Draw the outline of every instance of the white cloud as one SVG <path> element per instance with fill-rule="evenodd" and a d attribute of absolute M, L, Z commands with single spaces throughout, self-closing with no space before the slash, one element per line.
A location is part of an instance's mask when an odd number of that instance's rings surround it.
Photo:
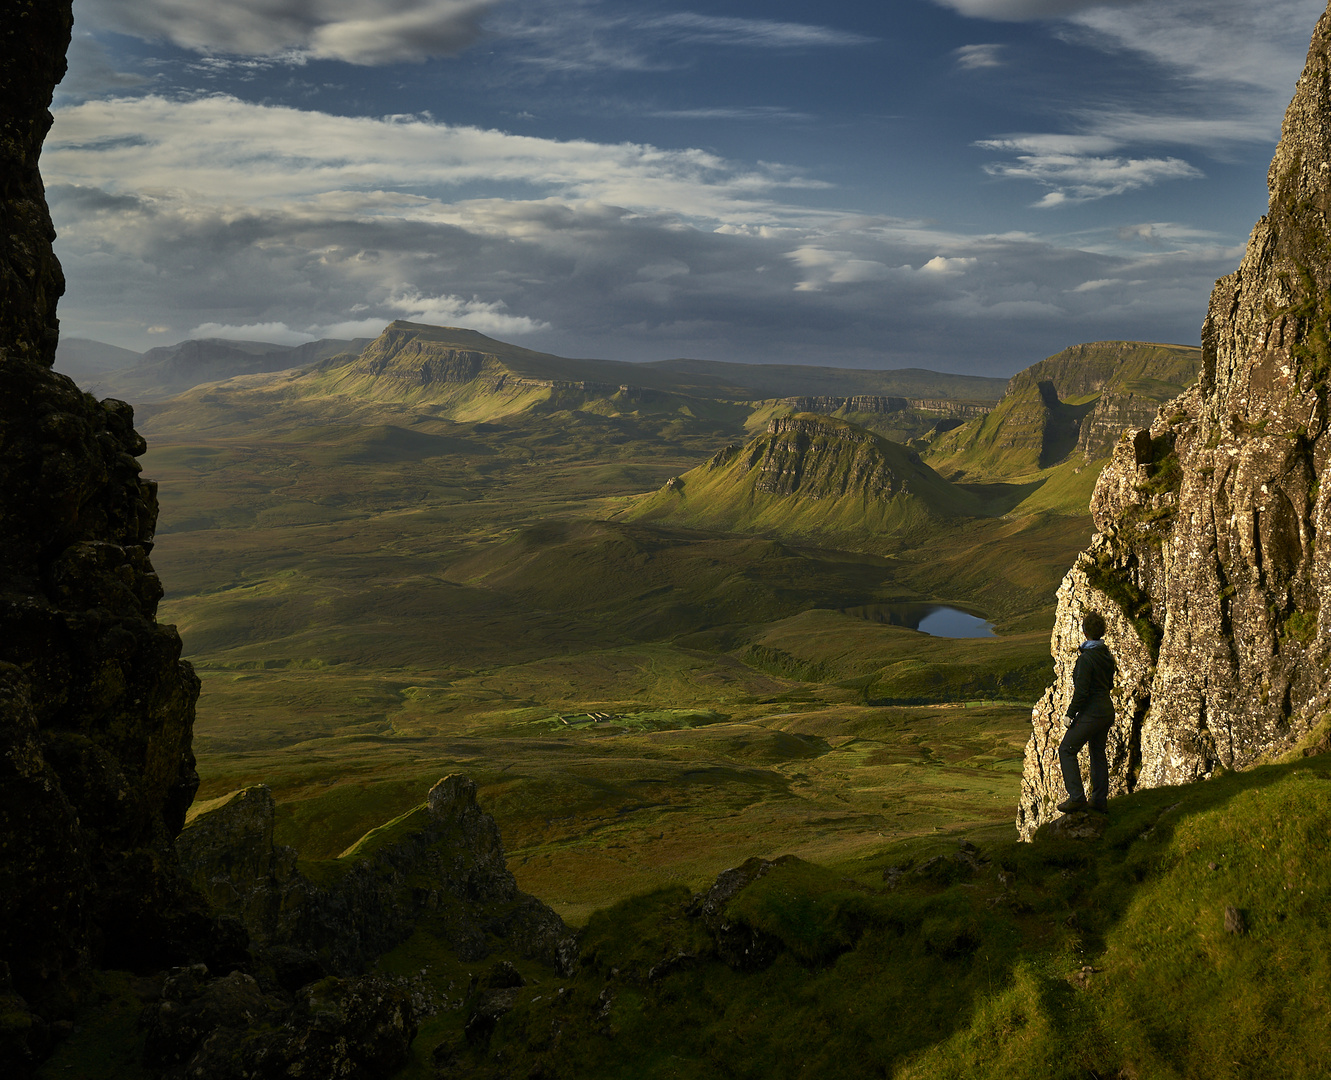
<path fill-rule="evenodd" d="M 1003 45 L 994 43 L 965 45 L 953 51 L 958 67 L 964 70 L 978 70 L 1005 66 L 1005 62 L 1002 58 Z"/>
<path fill-rule="evenodd" d="M 1015 160 L 986 164 L 985 171 L 998 178 L 1030 180 L 1051 189 L 1036 205 L 1047 207 L 1102 198 L 1169 180 L 1200 178 L 1203 174 L 1187 162 L 1177 159 L 1105 157 L 1041 150 L 1032 145 L 1040 140 L 1019 139 L 987 140 L 979 144 L 989 149 L 1024 150 Z"/>
<path fill-rule="evenodd" d="M 1194 335 L 1211 282 L 1233 262 L 1211 239 L 1166 234 L 1097 237 L 1098 250 L 1049 244 L 1024 235 L 968 236 L 918 222 L 812 211 L 784 198 L 808 180 L 778 165 L 740 165 L 697 150 L 540 139 L 407 118 L 357 119 L 215 98 L 176 102 L 150 96 L 61 108 L 43 162 L 69 288 L 60 312 L 67 332 L 146 348 L 149 323 L 181 337 L 202 333 L 289 340 L 373 335 L 394 318 L 467 326 L 554 352 L 642 359 L 687 355 L 754 361 L 776 359 L 957 369 L 980 363 L 1003 375 L 1079 336 L 1185 340 Z M 1056 311 L 1060 338 L 1044 349 L 1037 311 Z M 523 195 L 503 199 L 466 197 L 499 181 Z M 1069 291 L 1069 282 L 1119 280 L 1090 294 Z"/>
<path fill-rule="evenodd" d="M 506 304 L 501 300 L 487 302 L 474 297 L 470 301 L 453 295 L 427 296 L 409 290 L 401 295 L 390 297 L 386 302 L 386 306 L 401 313 L 407 321 L 437 325 L 452 325 L 459 324 L 489 334 L 503 336 L 530 334 L 535 331 L 549 329 L 549 323 L 524 316 L 515 316 L 505 313 Z"/>
<path fill-rule="evenodd" d="M 185 334 L 185 338 L 212 338 L 243 341 L 257 341 L 296 345 L 315 340 L 315 336 L 309 333 L 291 329 L 283 322 L 272 322 L 243 325 L 230 325 L 208 322 L 194 327 Z"/>
<path fill-rule="evenodd" d="M 977 265 L 979 261 L 973 257 L 952 257 L 936 256 L 929 260 L 920 268 L 920 272 L 934 275 L 951 277 L 963 274 Z"/>
<path fill-rule="evenodd" d="M 1057 18 L 1059 37 L 1112 54 L 1132 54 L 1156 68 L 1172 85 L 1168 96 L 1124 93 L 1110 106 L 1071 104 L 1064 113 L 1069 132 L 1012 136 L 981 141 L 979 146 L 1017 157 L 985 167 L 992 176 L 1030 181 L 1048 189 L 1035 206 L 1049 207 L 1107 197 L 1162 182 L 1201 176 L 1196 166 L 1177 157 L 1141 152 L 1144 147 L 1189 147 L 1218 159 L 1234 158 L 1239 148 L 1274 139 L 1307 46 L 1309 30 L 1326 5 L 1323 0 L 1153 0 L 1149 3 L 1084 3 L 1031 0 L 937 0 L 965 14 L 996 18 Z"/>
<path fill-rule="evenodd" d="M 645 18 L 638 24 L 645 30 L 687 44 L 707 44 L 732 47 L 773 48 L 777 49 L 861 45 L 870 43 L 876 39 L 864 35 L 816 25 L 750 18 L 719 17 L 686 12 Z"/>
<path fill-rule="evenodd" d="M 226 95 L 183 101 L 149 96 L 92 101 L 61 110 L 42 157 L 45 174 L 64 183 L 140 191 L 159 197 L 175 191 L 225 204 L 242 193 L 248 207 L 298 200 L 309 212 L 440 219 L 435 194 L 470 183 L 516 183 L 561 196 L 650 209 L 665 206 L 688 216 L 737 220 L 746 201 L 755 206 L 777 189 L 827 186 L 777 166 L 740 167 L 701 149 L 667 150 L 641 143 L 601 144 L 583 140 L 563 141 L 439 123 L 412 117 L 343 117 L 279 106 L 250 105 Z"/>
<path fill-rule="evenodd" d="M 1303 63 L 1313 26 L 1326 7 L 1323 0 L 1217 0 L 1153 0 L 1133 6 L 1095 5 L 1075 14 L 1070 23 L 1083 42 L 1108 50 L 1132 51 L 1154 60 L 1165 69 L 1201 85 L 1241 86 L 1275 95 L 1282 110 Z"/>
<path fill-rule="evenodd" d="M 478 39 L 481 19 L 502 0 L 207 0 L 81 0 L 80 16 L 96 26 L 151 40 L 167 40 L 180 47 L 207 54 L 270 56 L 291 52 L 314 58 L 337 59 L 356 64 L 383 64 L 458 53 Z"/>

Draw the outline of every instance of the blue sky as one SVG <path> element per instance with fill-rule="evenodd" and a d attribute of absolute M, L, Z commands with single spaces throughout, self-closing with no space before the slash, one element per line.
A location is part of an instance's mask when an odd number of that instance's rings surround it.
<path fill-rule="evenodd" d="M 140 350 L 197 335 L 292 341 L 375 334 L 391 318 L 462 325 L 540 350 L 641 361 L 674 357 L 936 369 L 1004 376 L 1071 343 L 1111 337 L 1196 343 L 1213 279 L 1235 267 L 1252 224 L 1266 207 L 1265 173 L 1322 0 L 831 0 L 818 4 L 767 0 L 75 0 L 75 38 L 42 163 L 69 287 L 61 309 L 63 331 Z"/>

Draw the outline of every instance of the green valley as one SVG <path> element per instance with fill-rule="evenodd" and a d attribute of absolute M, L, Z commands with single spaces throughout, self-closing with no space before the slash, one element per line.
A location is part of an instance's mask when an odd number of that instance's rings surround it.
<path fill-rule="evenodd" d="M 1047 640 L 1053 588 L 1090 527 L 1061 494 L 1039 507 L 1041 492 L 1066 487 L 1074 462 L 1019 479 L 944 480 L 919 453 L 844 418 L 847 404 L 914 437 L 993 404 L 993 381 L 932 374 L 561 360 L 453 329 L 396 323 L 361 352 L 335 355 L 304 369 L 244 375 L 138 408 L 163 509 L 154 562 L 169 589 L 163 615 L 178 625 L 204 685 L 195 736 L 205 799 L 261 779 L 278 797 L 278 838 L 314 858 L 331 857 L 419 800 L 420 785 L 451 771 L 468 771 L 500 824 L 520 883 L 577 922 L 607 903 L 671 880 L 697 885 L 748 855 L 844 856 L 897 837 L 1008 820 L 1032 703 L 1049 679 Z M 999 636 L 947 640 L 863 617 L 864 610 L 947 602 L 992 619 Z"/>

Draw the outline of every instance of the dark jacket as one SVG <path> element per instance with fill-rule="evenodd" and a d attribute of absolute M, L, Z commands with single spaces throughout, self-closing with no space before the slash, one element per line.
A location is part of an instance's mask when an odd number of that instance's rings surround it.
<path fill-rule="evenodd" d="M 1074 720 L 1083 713 L 1091 717 L 1114 716 L 1114 710 L 1111 696 L 1117 665 L 1108 648 L 1100 641 L 1087 642 L 1081 645 L 1073 674 L 1073 695 L 1067 710 L 1067 717 Z"/>

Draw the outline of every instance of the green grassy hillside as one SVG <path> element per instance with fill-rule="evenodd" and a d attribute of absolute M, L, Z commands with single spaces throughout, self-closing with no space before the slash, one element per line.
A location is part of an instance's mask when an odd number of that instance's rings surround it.
<path fill-rule="evenodd" d="M 1007 392 L 1011 393 L 1043 381 L 1052 382 L 1059 397 L 1068 400 L 1108 391 L 1129 392 L 1152 396 L 1160 402 L 1167 401 L 1192 382 L 1200 372 L 1201 352 L 1199 347 L 1127 341 L 1105 341 L 1071 346 L 1020 372 L 1009 381 Z"/>
<path fill-rule="evenodd" d="M 1044 685 L 1053 589 L 1091 529 L 1084 509 L 1091 473 L 1059 468 L 1024 483 L 947 484 L 908 450 L 835 418 L 769 416 L 782 433 L 760 433 L 751 458 L 739 451 L 760 402 L 694 393 L 716 370 L 648 365 L 659 385 L 622 382 L 620 370 L 533 353 L 466 332 L 397 324 L 365 351 L 301 373 L 255 375 L 196 389 L 138 413 L 150 446 L 145 473 L 159 481 L 163 515 L 153 562 L 170 590 L 161 612 L 178 626 L 204 684 L 195 736 L 205 797 L 263 781 L 278 795 L 280 837 L 322 858 L 338 854 L 371 825 L 407 811 L 442 771 L 473 772 L 511 845 L 518 881 L 572 918 L 667 880 L 697 885 L 750 850 L 771 851 L 798 833 L 801 856 L 837 859 L 892 837 L 999 821 L 1011 816 L 1030 705 Z M 853 615 L 883 604 L 949 602 L 996 622 L 999 638 L 947 641 Z M 626 514 L 656 500 L 679 504 L 679 476 L 685 503 L 715 488 L 720 515 L 689 520 Z M 734 393 L 823 389 L 779 382 Z M 902 805 L 888 823 L 876 822 L 885 802 Z"/>
<path fill-rule="evenodd" d="M 822 867 L 797 859 L 777 860 L 745 888 L 708 906 L 686 888 L 662 888 L 592 915 L 583 937 L 583 968 L 552 995 L 547 982 L 528 984 L 485 1044 L 467 1044 L 458 1014 L 442 1014 L 423 1029 L 414 1053 L 423 1064 L 437 1045 L 476 1078 L 535 1075 L 554 1078 L 755 1077 L 1049 1078 L 1128 1077 L 1211 1078 L 1324 1076 L 1331 1020 L 1322 1004 L 1331 992 L 1331 961 L 1324 947 L 1331 904 L 1331 774 L 1323 756 L 1181 788 L 1155 789 L 1114 801 L 1102 838 L 1045 838 L 1024 846 L 1000 830 L 975 830 L 894 844 Z M 384 966 L 411 964 L 406 948 Z"/>
<path fill-rule="evenodd" d="M 881 551 L 898 544 L 903 536 L 920 536 L 940 520 L 982 513 L 982 502 L 973 493 L 949 484 L 921 462 L 917 454 L 846 421 L 812 414 L 773 419 L 765 432 L 743 445 L 726 447 L 701 466 L 669 481 L 663 489 L 631 509 L 627 516 L 637 520 L 666 521 L 701 528 L 833 539 L 849 549 Z"/>
<path fill-rule="evenodd" d="M 1080 465 L 1093 465 L 1097 474 L 1120 432 L 1130 426 L 1148 424 L 1158 406 L 1172 399 L 1196 378 L 1201 368 L 1200 350 L 1193 347 L 1130 342 L 1102 342 L 1070 347 L 1018 373 L 1009 382 L 1004 396 L 990 414 L 933 437 L 923 455 L 938 472 L 954 480 L 1019 482 L 1038 478 L 1046 470 L 1076 459 Z"/>

